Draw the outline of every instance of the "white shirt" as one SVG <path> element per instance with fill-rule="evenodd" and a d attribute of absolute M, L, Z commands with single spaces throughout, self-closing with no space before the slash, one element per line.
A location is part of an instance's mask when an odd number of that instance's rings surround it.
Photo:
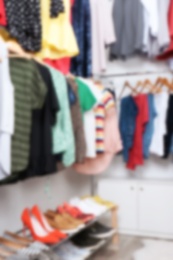
<path fill-rule="evenodd" d="M 154 96 L 155 100 L 155 104 L 157 113 L 157 116 L 154 122 L 154 133 L 151 144 L 150 148 L 150 152 L 159 156 L 163 156 L 164 154 L 164 136 L 166 133 L 166 118 L 168 106 L 168 102 L 169 94 L 166 92 L 162 92 L 164 93 L 157 94 Z"/>
<path fill-rule="evenodd" d="M 0 66 L 0 180 L 1 180 L 7 177 L 7 176 L 11 174 L 11 139 L 14 132 L 14 88 L 10 78 L 9 64 L 8 55 L 8 51 L 5 43 L 1 41 L 0 42 L 0 59 L 1 57 Z"/>
<path fill-rule="evenodd" d="M 159 11 L 158 4 L 158 0 L 141 0 L 141 1 L 149 16 L 148 15 L 149 19 L 149 26 L 151 34 L 153 37 L 157 37 L 158 36 L 159 28 L 159 14 L 158 9 Z M 146 20 L 145 21 L 146 23 Z"/>
<path fill-rule="evenodd" d="M 113 1 L 105 0 L 90 0 L 91 15 L 92 31 L 92 58 L 93 74 L 102 74 L 100 73 L 106 70 L 106 56 L 105 45 L 111 45 L 109 44 L 116 42 L 115 27 L 113 23 L 112 5 Z"/>
<path fill-rule="evenodd" d="M 159 35 L 160 28 L 158 27 L 160 26 L 159 21 L 160 17 L 159 16 L 159 0 L 151 0 L 153 1 L 147 0 L 141 0 L 142 5 L 143 3 L 144 11 L 144 26 L 143 45 L 143 51 L 149 53 L 149 56 L 154 56 L 159 53 L 159 48 L 157 40 Z M 151 38 L 151 37 L 153 37 L 152 41 Z"/>
<path fill-rule="evenodd" d="M 169 25 L 168 22 L 168 13 L 170 4 L 170 0 L 158 0 L 159 16 L 159 26 L 158 39 L 159 47 L 160 49 L 168 47 L 170 43 Z"/>
<path fill-rule="evenodd" d="M 84 114 L 84 127 L 85 137 L 87 149 L 86 153 L 86 157 L 91 158 L 95 158 L 97 154 L 96 153 L 96 121 L 94 109 L 100 101 L 102 97 L 102 93 L 95 85 L 91 80 L 85 80 L 81 78 L 79 79 L 84 82 L 88 87 L 96 98 L 97 102 L 93 108 L 89 111 Z"/>
<path fill-rule="evenodd" d="M 84 129 L 86 144 L 86 157 L 91 158 L 95 158 L 96 156 L 96 127 L 95 114 L 93 110 L 90 111 L 85 113 L 84 116 Z"/>

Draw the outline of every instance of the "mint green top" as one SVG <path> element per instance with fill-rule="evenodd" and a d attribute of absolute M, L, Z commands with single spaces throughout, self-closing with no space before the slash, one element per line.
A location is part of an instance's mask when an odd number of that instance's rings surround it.
<path fill-rule="evenodd" d="M 57 113 L 56 118 L 56 123 L 53 128 L 52 130 L 53 136 L 53 153 L 56 154 L 63 152 L 62 162 L 67 168 L 75 162 L 75 143 L 73 131 L 71 115 L 69 102 L 68 97 L 68 90 L 66 80 L 64 76 L 58 71 L 52 68 L 48 67 L 49 70 L 51 74 L 56 94 L 58 98 L 60 109 Z"/>

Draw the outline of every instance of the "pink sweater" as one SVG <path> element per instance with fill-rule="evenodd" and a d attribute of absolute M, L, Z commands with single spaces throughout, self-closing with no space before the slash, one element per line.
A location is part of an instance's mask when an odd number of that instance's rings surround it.
<path fill-rule="evenodd" d="M 122 144 L 120 136 L 120 131 L 119 133 L 117 114 L 115 108 L 111 108 L 107 111 L 106 115 L 105 124 L 105 153 L 103 154 L 97 155 L 97 157 L 93 159 L 89 158 L 86 159 L 85 163 L 81 164 L 76 164 L 73 166 L 75 170 L 79 173 L 83 174 L 94 175 L 102 173 L 108 168 L 115 154 L 122 150 Z"/>

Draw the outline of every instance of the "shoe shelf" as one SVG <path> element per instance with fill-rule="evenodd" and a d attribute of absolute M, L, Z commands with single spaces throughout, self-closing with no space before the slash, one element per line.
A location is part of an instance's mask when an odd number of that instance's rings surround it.
<path fill-rule="evenodd" d="M 70 240 L 81 232 L 87 229 L 93 225 L 94 223 L 98 221 L 106 215 L 106 214 L 111 213 L 111 217 L 112 227 L 117 231 L 112 237 L 112 243 L 116 245 L 118 248 L 119 238 L 118 230 L 117 219 L 117 207 L 115 207 L 110 209 L 109 209 L 102 214 L 96 217 L 91 221 L 86 224 L 85 225 L 84 227 L 70 235 L 66 238 L 56 244 L 52 246 L 51 245 L 51 249 L 56 249 L 56 248 L 69 240 Z"/>
<path fill-rule="evenodd" d="M 93 224 L 97 222 L 107 214 L 109 214 L 111 215 L 111 219 L 112 227 L 113 228 L 117 231 L 112 237 L 112 242 L 118 249 L 119 242 L 118 225 L 117 216 L 117 212 L 118 208 L 116 207 L 112 207 L 104 212 L 100 215 L 96 217 L 92 220 L 87 223 L 84 227 L 78 230 L 78 231 L 71 234 L 67 236 L 67 237 L 56 244 L 49 247 L 53 250 L 57 249 L 59 246 L 66 242 L 70 240 L 77 235 L 83 231 L 87 229 L 93 225 Z M 24 229 L 18 231 L 15 233 L 19 235 L 24 234 L 25 237 L 31 238 L 31 235 L 28 229 L 24 228 Z M 103 244 L 101 247 L 104 246 L 105 246 L 106 242 L 104 239 Z M 99 246 L 99 249 L 96 249 L 93 253 L 94 255 L 94 253 L 101 248 Z"/>
<path fill-rule="evenodd" d="M 79 229 L 73 233 L 68 235 L 65 239 L 63 239 L 56 244 L 49 246 L 50 249 L 55 252 L 58 250 L 60 250 L 61 246 L 66 246 L 66 244 L 71 243 L 72 243 L 71 238 L 73 241 L 78 238 L 74 236 L 79 236 L 79 237 L 84 233 L 89 231 L 87 229 L 91 228 L 92 230 L 92 225 L 98 225 L 97 222 L 98 222 L 103 218 L 108 219 L 109 216 L 110 218 L 109 224 L 110 223 L 112 223 L 111 228 L 116 231 L 108 237 L 104 237 L 97 238 L 101 241 L 96 246 L 96 248 L 92 248 L 87 256 L 87 257 L 80 259 L 82 260 L 86 260 L 90 259 L 93 255 L 103 247 L 104 247 L 111 242 L 113 243 L 115 249 L 118 249 L 119 243 L 118 224 L 117 217 L 118 207 L 116 206 L 109 208 L 98 215 L 93 219 L 86 223 Z M 24 229 L 17 231 L 16 234 L 25 238 L 32 238 L 29 229 L 25 228 Z M 80 241 L 84 241 L 85 240 L 80 240 L 80 237 L 79 239 Z"/>

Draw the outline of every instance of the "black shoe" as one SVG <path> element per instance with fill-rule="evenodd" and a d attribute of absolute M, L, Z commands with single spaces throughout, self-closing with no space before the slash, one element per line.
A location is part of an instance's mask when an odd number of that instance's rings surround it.
<path fill-rule="evenodd" d="M 97 222 L 93 225 L 87 230 L 90 237 L 100 239 L 106 239 L 113 236 L 115 233 L 116 235 L 117 230 L 112 228 L 107 227 Z"/>
<path fill-rule="evenodd" d="M 73 238 L 72 237 L 72 241 L 76 246 L 90 250 L 96 250 L 103 245 L 105 241 L 103 239 L 102 241 L 99 239 L 93 238 L 88 235 L 88 231 L 83 231 L 85 232 L 82 232 Z"/>

